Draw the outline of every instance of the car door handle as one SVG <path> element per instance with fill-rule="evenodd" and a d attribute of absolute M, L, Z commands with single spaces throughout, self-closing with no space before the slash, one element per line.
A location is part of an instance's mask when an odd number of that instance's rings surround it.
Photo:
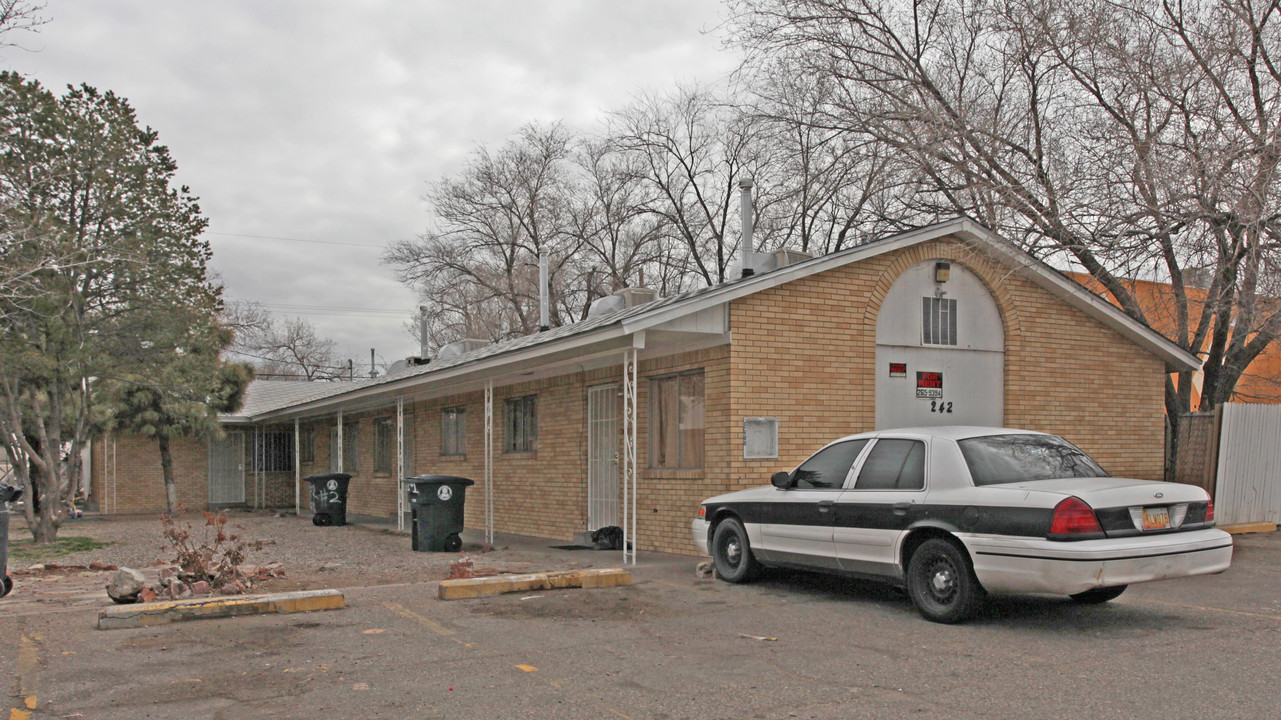
<path fill-rule="evenodd" d="M 818 509 L 820 513 L 825 513 L 830 511 L 834 504 L 834 501 L 829 500 L 825 500 L 818 503 Z"/>
<path fill-rule="evenodd" d="M 906 515 L 913 503 L 909 501 L 904 502 L 900 502 L 892 504 L 893 514 L 900 516 Z"/>

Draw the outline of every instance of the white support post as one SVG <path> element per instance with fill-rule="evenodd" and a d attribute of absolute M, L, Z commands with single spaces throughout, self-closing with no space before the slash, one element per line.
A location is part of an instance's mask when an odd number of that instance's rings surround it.
<path fill-rule="evenodd" d="M 336 435 L 338 468 L 334 472 L 343 472 L 345 464 L 343 455 L 344 445 L 344 435 L 343 414 L 342 410 L 338 410 L 336 417 L 337 429 Z"/>
<path fill-rule="evenodd" d="M 294 436 L 295 496 L 295 514 L 300 516 L 301 512 L 301 443 L 300 420 L 295 417 L 294 424 Z"/>
<path fill-rule="evenodd" d="M 404 399 L 397 397 L 396 431 L 396 463 L 397 520 L 397 530 L 404 531 L 404 514 L 405 492 L 402 482 L 405 476 L 404 457 Z"/>
<path fill-rule="evenodd" d="M 261 426 L 255 426 L 254 454 L 254 469 L 253 476 L 254 480 L 253 491 L 253 503 L 252 507 L 256 509 L 260 508 L 259 497 L 263 460 L 263 439 Z"/>
<path fill-rule="evenodd" d="M 491 378 L 486 383 L 484 397 L 484 473 L 485 495 L 485 543 L 492 545 L 494 541 L 494 505 L 493 458 L 493 384 Z"/>
<path fill-rule="evenodd" d="M 627 564 L 629 557 L 632 564 L 636 564 L 637 501 L 637 403 L 638 351 L 634 348 L 625 351 L 623 361 L 623 388 L 624 404 L 623 411 L 622 526 L 624 531 L 623 554 L 623 563 Z M 629 504 L 628 497 L 629 491 L 631 495 Z"/>

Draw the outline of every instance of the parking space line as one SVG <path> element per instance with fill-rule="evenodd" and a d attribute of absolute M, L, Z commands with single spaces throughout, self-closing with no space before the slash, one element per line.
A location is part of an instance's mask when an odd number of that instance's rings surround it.
<path fill-rule="evenodd" d="M 9 720 L 28 720 L 31 716 L 32 711 L 36 710 L 38 705 L 36 672 L 39 664 L 39 637 L 35 635 L 28 635 L 24 633 L 21 638 L 17 662 L 17 675 L 16 682 L 22 707 L 10 709 Z"/>
<path fill-rule="evenodd" d="M 1145 600 L 1141 602 L 1181 608 L 1207 611 L 1262 618 L 1278 621 L 1281 621 L 1281 615 L 1273 615 L 1204 606 L 1184 604 L 1155 600 Z"/>
<path fill-rule="evenodd" d="M 409 610 L 398 603 L 390 602 L 384 602 L 382 605 L 397 614 L 412 620 L 426 627 L 433 632 L 439 635 L 447 637 L 457 634 L 455 632 L 436 622 L 428 618 Z"/>

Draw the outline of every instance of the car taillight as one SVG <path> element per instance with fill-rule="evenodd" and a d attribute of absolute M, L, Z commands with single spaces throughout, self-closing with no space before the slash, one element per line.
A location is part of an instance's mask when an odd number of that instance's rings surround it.
<path fill-rule="evenodd" d="M 1049 531 L 1049 536 L 1077 535 L 1095 533 L 1101 534 L 1103 531 L 1092 508 L 1080 498 L 1074 497 L 1069 497 L 1058 504 L 1055 508 L 1053 517 Z"/>
<path fill-rule="evenodd" d="M 1205 522 L 1214 522 L 1214 504 L 1212 499 L 1209 499 L 1207 505 L 1205 513 Z"/>
<path fill-rule="evenodd" d="M 706 518 L 706 507 L 701 505 L 700 505 L 697 512 L 697 517 L 702 518 Z"/>

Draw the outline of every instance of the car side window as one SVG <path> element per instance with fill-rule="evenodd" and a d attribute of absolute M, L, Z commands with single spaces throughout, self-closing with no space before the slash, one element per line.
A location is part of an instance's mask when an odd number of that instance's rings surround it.
<path fill-rule="evenodd" d="M 862 439 L 838 443 L 823 449 L 804 462 L 794 473 L 797 489 L 841 489 L 852 465 L 869 441 Z"/>
<path fill-rule="evenodd" d="M 862 467 L 854 487 L 857 490 L 920 490 L 924 488 L 924 469 L 925 445 L 922 441 L 902 439 L 880 439 L 872 449 Z"/>

